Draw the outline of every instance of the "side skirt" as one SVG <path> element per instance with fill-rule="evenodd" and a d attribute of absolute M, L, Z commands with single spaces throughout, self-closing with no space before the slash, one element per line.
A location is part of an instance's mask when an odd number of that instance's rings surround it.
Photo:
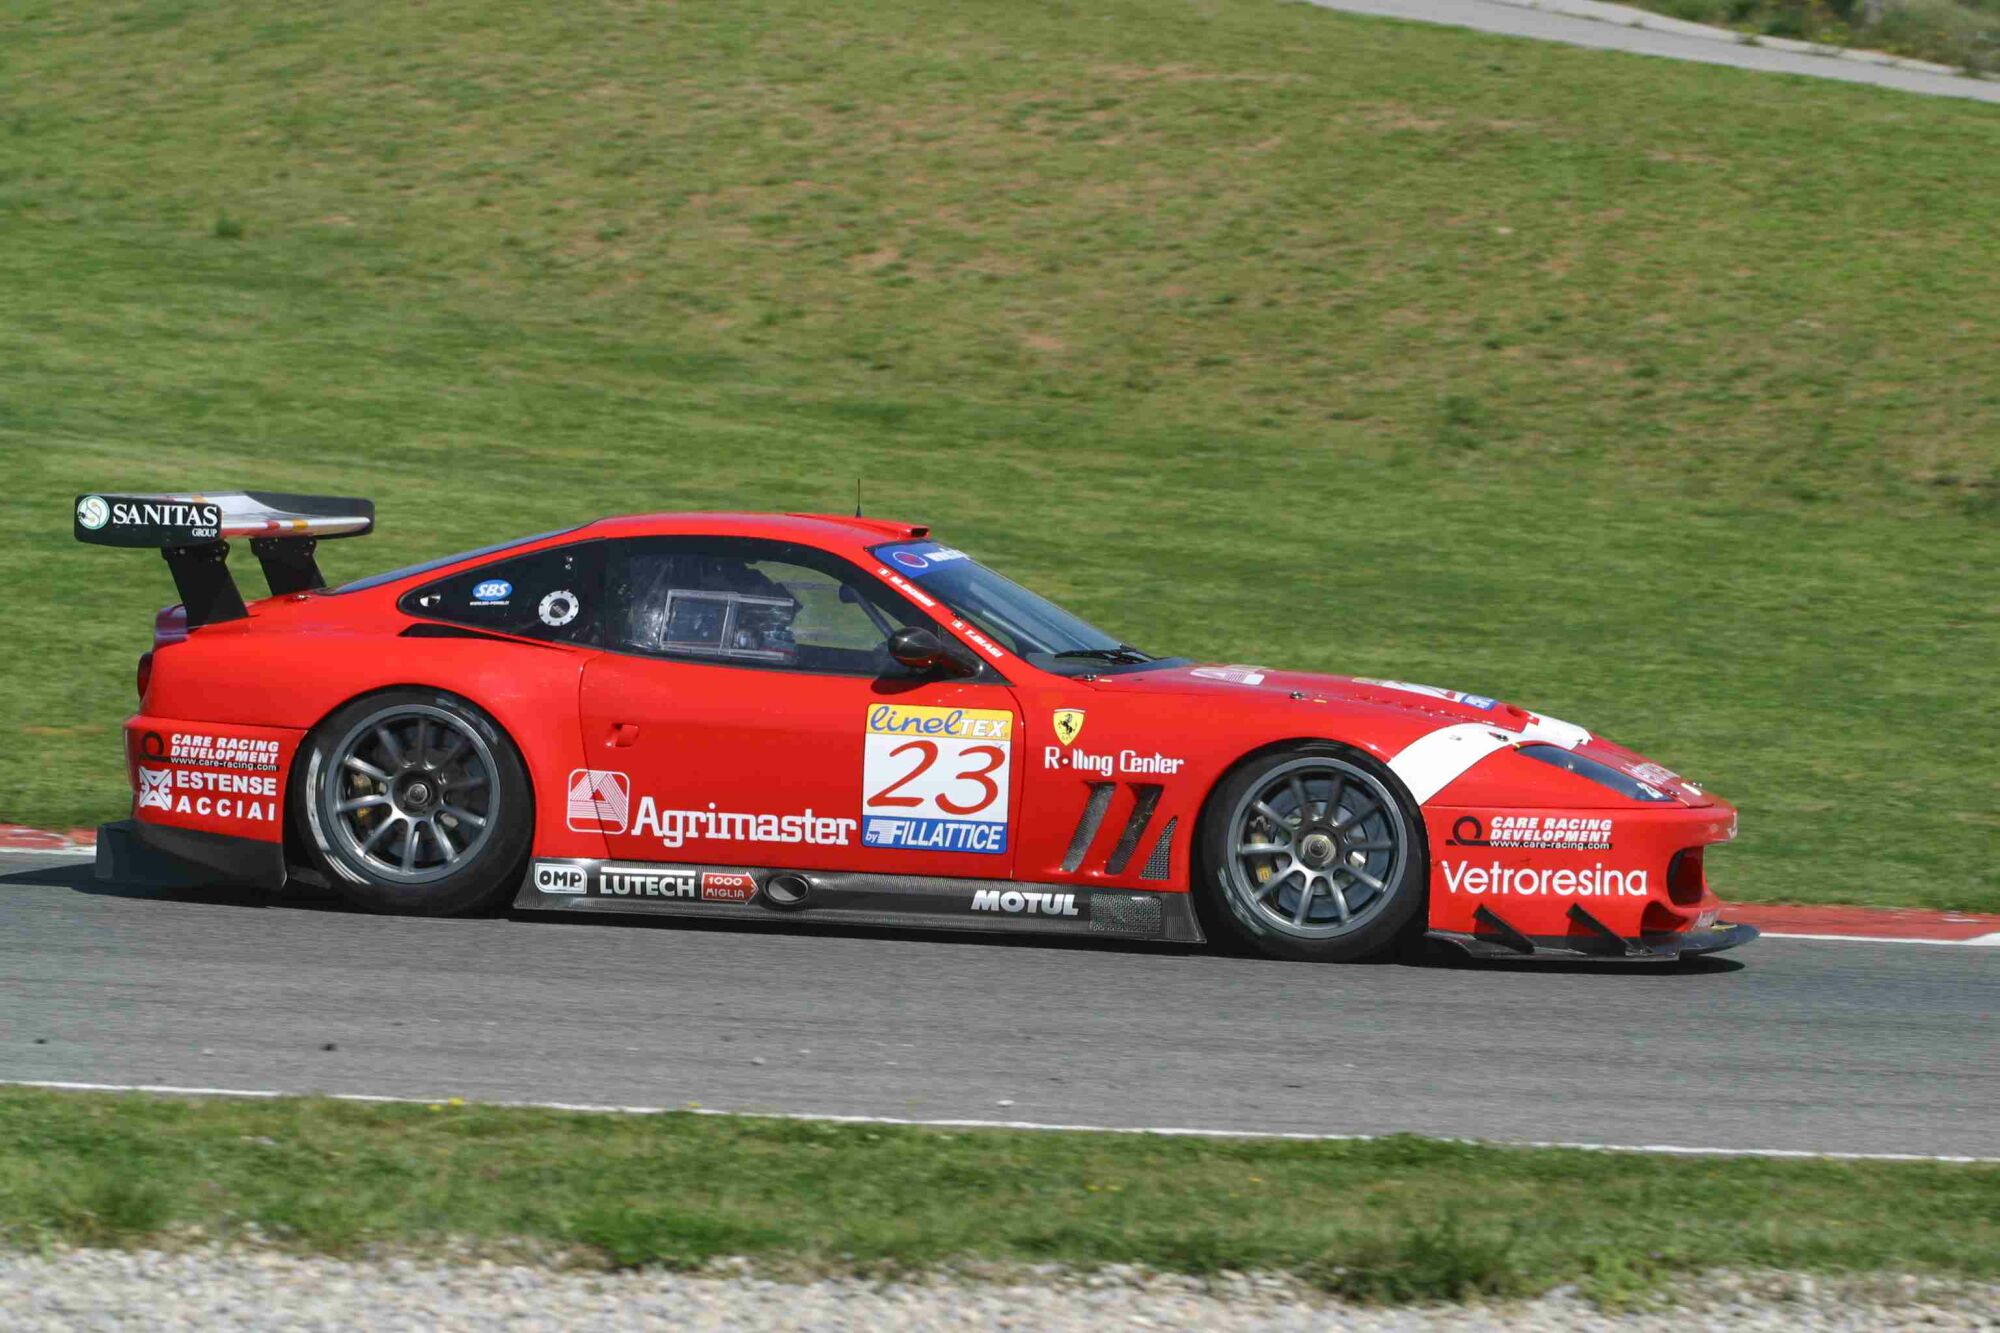
<path fill-rule="evenodd" d="M 744 867 L 538 858 L 531 862 L 513 907 L 524 910 L 643 913 L 747 921 L 780 917 L 858 926 L 1112 937 L 1196 944 L 1203 941 L 1188 894 L 1016 882 L 836 872 L 753 869 Z"/>

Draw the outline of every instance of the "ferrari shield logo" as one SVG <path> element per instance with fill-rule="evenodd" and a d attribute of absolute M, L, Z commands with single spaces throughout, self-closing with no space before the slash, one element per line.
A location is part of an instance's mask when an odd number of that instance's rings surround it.
<path fill-rule="evenodd" d="M 1085 716 L 1084 711 L 1079 709 L 1060 709 L 1053 712 L 1053 723 L 1055 734 L 1062 744 L 1069 745 L 1077 738 L 1084 724 Z"/>

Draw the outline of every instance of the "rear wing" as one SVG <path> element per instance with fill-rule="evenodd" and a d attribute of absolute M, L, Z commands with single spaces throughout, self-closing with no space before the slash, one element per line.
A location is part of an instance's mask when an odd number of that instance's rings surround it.
<path fill-rule="evenodd" d="M 161 494 L 89 494 L 76 497 L 73 534 L 81 542 L 105 546 L 159 549 L 168 563 L 186 611 L 188 627 L 247 617 L 245 604 L 226 565 L 229 538 L 249 538 L 273 596 L 324 587 L 315 556 L 318 540 L 367 534 L 374 526 L 373 501 L 357 498 L 242 491 L 223 493 Z"/>

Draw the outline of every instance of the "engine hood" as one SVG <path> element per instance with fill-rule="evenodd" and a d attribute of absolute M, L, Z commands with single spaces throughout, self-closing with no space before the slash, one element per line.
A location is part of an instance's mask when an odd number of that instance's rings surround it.
<path fill-rule="evenodd" d="M 1322 718 L 1330 709 L 1361 721 L 1363 715 L 1380 720 L 1387 714 L 1421 726 L 1425 734 L 1464 729 L 1515 745 L 1550 744 L 1577 751 L 1667 795 L 1686 806 L 1713 805 L 1714 798 L 1669 769 L 1584 728 L 1496 698 L 1411 682 L 1270 669 L 1236 664 L 1200 664 L 1101 676 L 1094 682 L 1099 688 L 1123 692 L 1202 697 L 1208 706 L 1227 709 L 1231 699 L 1256 711 L 1289 705 L 1309 706 Z"/>

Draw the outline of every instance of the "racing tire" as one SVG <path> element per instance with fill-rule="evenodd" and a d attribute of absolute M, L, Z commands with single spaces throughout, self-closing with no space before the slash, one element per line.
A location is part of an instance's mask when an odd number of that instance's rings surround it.
<path fill-rule="evenodd" d="M 1328 743 L 1300 743 L 1255 756 L 1222 779 L 1207 802 L 1196 839 L 1194 895 L 1202 923 L 1213 940 L 1277 958 L 1323 962 L 1353 962 L 1388 954 L 1408 942 L 1425 921 L 1429 863 L 1420 813 L 1401 783 L 1382 764 L 1352 749 Z"/>
<path fill-rule="evenodd" d="M 531 788 L 518 750 L 494 721 L 472 703 L 444 691 L 398 687 L 351 701 L 325 719 L 309 737 L 302 780 L 293 784 L 294 816 L 326 878 L 350 906 L 376 913 L 433 916 L 467 915 L 494 906 L 518 883 L 529 851 L 534 821 Z"/>

